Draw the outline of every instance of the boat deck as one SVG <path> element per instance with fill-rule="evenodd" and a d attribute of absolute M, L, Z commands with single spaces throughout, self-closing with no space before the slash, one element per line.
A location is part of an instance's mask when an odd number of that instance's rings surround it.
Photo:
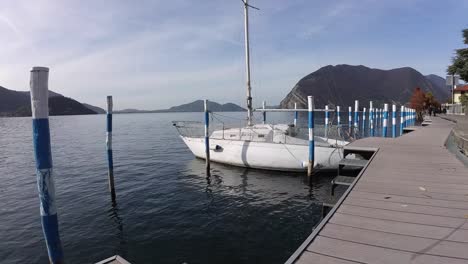
<path fill-rule="evenodd" d="M 352 143 L 348 147 L 368 147 L 377 149 L 368 164 L 330 212 L 301 246 L 286 263 L 449 263 L 468 263 L 468 168 L 443 146 L 454 124 L 449 121 L 434 117 L 431 125 L 417 128 L 413 131 L 398 138 L 366 138 Z"/>

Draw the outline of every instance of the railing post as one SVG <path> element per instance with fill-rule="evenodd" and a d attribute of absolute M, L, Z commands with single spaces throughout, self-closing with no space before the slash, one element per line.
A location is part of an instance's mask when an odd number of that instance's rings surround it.
<path fill-rule="evenodd" d="M 383 121 L 382 135 L 383 137 L 387 137 L 387 133 L 388 117 L 388 104 L 384 104 Z"/>
<path fill-rule="evenodd" d="M 371 101 L 370 100 L 369 117 L 370 132 L 370 136 L 373 137 L 374 135 L 374 113 L 373 102 Z"/>
<path fill-rule="evenodd" d="M 339 127 L 341 123 L 340 112 L 340 106 L 338 106 L 336 108 L 337 120 L 337 124 Z"/>
<path fill-rule="evenodd" d="M 392 106 L 392 137 L 395 138 L 396 136 L 396 106 L 394 103 Z"/>
<path fill-rule="evenodd" d="M 352 125 L 352 106 L 349 106 L 348 109 L 348 122 L 349 130 L 351 133 Z"/>
<path fill-rule="evenodd" d="M 325 138 L 328 138 L 328 132 L 329 116 L 329 107 L 327 104 L 325 107 Z"/>
<path fill-rule="evenodd" d="M 362 129 L 363 133 L 362 131 L 363 137 L 365 133 L 366 119 L 366 111 L 367 113 L 366 109 L 367 111 L 366 107 L 363 108 L 362 119 Z"/>
<path fill-rule="evenodd" d="M 113 202 L 115 202 L 116 198 L 115 186 L 114 184 L 113 163 L 112 141 L 112 121 L 113 101 L 112 96 L 107 96 L 107 123 L 106 144 L 107 149 L 108 167 L 108 173 L 109 189 L 111 193 L 111 197 Z"/>
<path fill-rule="evenodd" d="M 313 96 L 308 96 L 308 117 L 309 147 L 309 155 L 308 168 L 307 177 L 311 177 L 314 165 L 315 152 L 314 137 L 314 103 Z"/>
<path fill-rule="evenodd" d="M 298 111 L 295 111 L 294 114 L 294 127 L 297 127 L 298 113 Z M 297 103 L 294 103 L 294 109 L 297 109 Z"/>
<path fill-rule="evenodd" d="M 400 109 L 400 136 L 403 135 L 404 121 L 404 106 L 402 105 Z"/>
<path fill-rule="evenodd" d="M 355 100 L 355 104 L 354 121 L 354 127 L 357 131 L 359 129 L 358 124 L 359 126 L 359 101 L 357 100 Z"/>
<path fill-rule="evenodd" d="M 32 67 L 30 79 L 32 123 L 34 151 L 36 164 L 36 171 L 37 181 L 40 203 L 40 210 L 42 226 L 47 248 L 50 263 L 64 263 L 64 257 L 59 232 L 57 211 L 56 206 L 54 177 L 52 167 L 52 158 L 50 140 L 50 135 L 48 114 L 48 81 L 49 69 L 44 67 Z"/>
<path fill-rule="evenodd" d="M 209 117 L 208 100 L 204 100 L 204 104 L 205 124 L 205 142 L 206 168 L 207 174 L 211 173 L 210 172 L 210 156 L 209 137 Z"/>
<path fill-rule="evenodd" d="M 266 111 L 263 111 L 262 116 L 263 114 L 263 124 L 266 124 Z M 262 104 L 263 110 L 267 109 L 266 108 L 266 101 L 263 101 Z"/>

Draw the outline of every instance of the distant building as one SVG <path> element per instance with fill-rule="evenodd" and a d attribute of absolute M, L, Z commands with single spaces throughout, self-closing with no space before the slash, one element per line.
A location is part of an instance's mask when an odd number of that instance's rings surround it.
<path fill-rule="evenodd" d="M 465 85 L 457 85 L 454 91 L 454 103 L 459 104 L 457 103 L 461 103 L 460 101 L 460 97 L 463 93 L 464 94 L 468 95 L 468 84 L 463 84 Z"/>

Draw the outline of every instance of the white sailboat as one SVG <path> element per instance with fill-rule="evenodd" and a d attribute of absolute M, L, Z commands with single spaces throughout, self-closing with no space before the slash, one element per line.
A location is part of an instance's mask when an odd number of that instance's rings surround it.
<path fill-rule="evenodd" d="M 210 161 L 237 166 L 260 169 L 287 171 L 307 171 L 309 151 L 308 140 L 297 136 L 298 128 L 294 126 L 286 124 L 275 125 L 271 124 L 253 124 L 253 114 L 250 79 L 249 29 L 248 16 L 249 0 L 243 0 L 245 20 L 245 47 L 247 90 L 247 126 L 238 128 L 225 128 L 213 131 L 209 137 L 210 151 L 209 155 Z M 314 168 L 331 169 L 337 168 L 339 162 L 343 157 L 342 147 L 349 142 L 335 138 L 315 136 L 315 151 Z M 183 141 L 195 156 L 202 159 L 206 159 L 205 146 L 205 140 L 201 133 L 193 133 L 194 122 L 186 122 L 180 121 L 174 123 Z"/>

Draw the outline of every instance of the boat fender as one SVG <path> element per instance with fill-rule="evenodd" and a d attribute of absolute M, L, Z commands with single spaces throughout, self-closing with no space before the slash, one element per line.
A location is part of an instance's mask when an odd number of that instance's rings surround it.
<path fill-rule="evenodd" d="M 219 145 L 215 145 L 215 146 L 209 148 L 212 150 L 216 152 L 220 152 L 224 149 Z"/>

